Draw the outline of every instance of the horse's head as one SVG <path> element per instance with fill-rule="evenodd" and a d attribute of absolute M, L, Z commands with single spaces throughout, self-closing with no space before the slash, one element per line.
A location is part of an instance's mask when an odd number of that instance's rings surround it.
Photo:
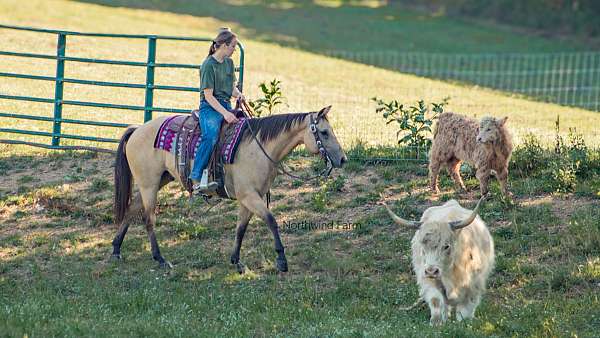
<path fill-rule="evenodd" d="M 314 154 L 320 153 L 324 156 L 328 157 L 334 167 L 339 168 L 348 160 L 339 143 L 327 118 L 327 115 L 332 106 L 328 106 L 317 112 L 309 114 L 308 128 L 306 130 L 304 134 L 304 143 L 308 151 Z"/>

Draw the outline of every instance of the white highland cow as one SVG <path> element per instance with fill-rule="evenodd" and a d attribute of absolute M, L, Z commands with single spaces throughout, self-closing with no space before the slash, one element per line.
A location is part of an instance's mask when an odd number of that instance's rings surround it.
<path fill-rule="evenodd" d="M 461 207 L 456 200 L 451 200 L 440 206 L 428 208 L 423 214 L 419 222 L 405 220 L 397 216 L 384 204 L 393 220 L 400 225 L 418 228 L 412 240 L 412 263 L 419 287 L 421 299 L 426 301 L 429 306 L 431 315 L 430 325 L 439 325 L 445 322 L 450 316 L 453 307 L 455 307 L 457 320 L 472 318 L 486 288 L 486 281 L 494 266 L 494 245 L 493 240 L 485 224 L 477 214 L 483 196 L 473 211 Z"/>

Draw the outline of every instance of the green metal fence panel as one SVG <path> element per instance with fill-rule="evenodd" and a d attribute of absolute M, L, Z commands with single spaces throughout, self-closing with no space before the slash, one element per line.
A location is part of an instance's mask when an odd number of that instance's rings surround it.
<path fill-rule="evenodd" d="M 0 72 L 0 77 L 54 82 L 54 98 L 48 98 L 19 95 L 11 95 L 0 93 L 0 99 L 46 103 L 52 103 L 54 108 L 52 116 L 38 116 L 27 114 L 19 114 L 8 112 L 0 112 L 0 117 L 13 119 L 52 122 L 52 132 L 28 130 L 16 128 L 0 128 L 0 132 L 5 133 L 48 137 L 52 139 L 49 144 L 0 138 L 0 142 L 14 144 L 23 144 L 53 149 L 84 149 L 107 150 L 106 149 L 83 146 L 73 146 L 61 145 L 61 139 L 69 139 L 87 141 L 115 143 L 117 139 L 81 135 L 63 134 L 62 129 L 62 123 L 86 125 L 104 127 L 125 128 L 128 124 L 111 122 L 71 119 L 62 118 L 64 106 L 80 106 L 139 111 L 144 111 L 144 122 L 151 120 L 154 112 L 175 113 L 189 113 L 189 110 L 166 107 L 154 107 L 154 95 L 156 90 L 163 90 L 185 92 L 199 92 L 199 87 L 192 87 L 155 84 L 155 68 L 200 69 L 200 65 L 175 63 L 156 63 L 156 56 L 158 40 L 200 42 L 211 42 L 210 38 L 149 35 L 90 33 L 0 25 L 0 29 L 7 29 L 17 31 L 25 31 L 49 34 L 55 34 L 57 38 L 56 55 L 7 51 L 0 51 L 0 56 L 17 57 L 35 59 L 56 60 L 56 66 L 55 77 L 7 72 Z M 93 58 L 73 57 L 67 55 L 67 36 L 107 38 L 142 39 L 148 40 L 147 61 L 143 62 Z M 65 78 L 65 69 L 67 62 L 72 62 L 115 65 L 146 68 L 146 80 L 144 84 Z M 137 89 L 144 89 L 144 106 L 127 105 L 107 103 L 91 102 L 64 99 L 65 83 L 85 85 Z M 244 75 L 244 46 L 238 41 L 240 54 L 238 72 L 238 89 L 242 92 Z"/>
<path fill-rule="evenodd" d="M 156 39 L 151 37 L 148 41 L 148 52 L 147 71 L 146 80 L 145 103 L 144 118 L 144 122 L 150 121 L 152 118 L 153 92 L 154 80 L 154 74 L 156 55 Z"/>
<path fill-rule="evenodd" d="M 244 56 L 245 52 L 243 46 L 239 43 L 240 49 L 240 55 L 239 66 L 238 71 L 239 69 L 238 86 L 238 90 L 241 92 L 243 90 L 244 70 L 244 60 L 245 60 Z"/>
<path fill-rule="evenodd" d="M 0 99 L 18 100 L 25 101 L 37 102 L 48 103 L 54 103 L 56 99 L 51 99 L 34 97 L 24 96 L 8 95 L 0 94 Z"/>
<path fill-rule="evenodd" d="M 60 120 L 62 117 L 62 112 L 64 84 L 63 80 L 65 64 L 64 58 L 66 50 L 66 35 L 62 34 L 58 34 L 57 51 L 57 57 L 56 80 L 55 91 L 54 114 L 53 132 L 52 141 L 52 146 L 58 147 L 60 143 L 61 124 Z"/>

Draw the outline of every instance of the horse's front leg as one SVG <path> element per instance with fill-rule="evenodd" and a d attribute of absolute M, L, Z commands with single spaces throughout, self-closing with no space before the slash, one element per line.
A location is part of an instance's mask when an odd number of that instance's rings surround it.
<path fill-rule="evenodd" d="M 267 207 L 262 199 L 256 192 L 243 197 L 240 202 L 253 213 L 260 217 L 269 227 L 273 235 L 275 244 L 275 250 L 278 255 L 276 262 L 276 266 L 279 271 L 284 272 L 288 272 L 287 260 L 284 252 L 284 248 L 280 237 L 278 225 L 274 217 Z"/>
<path fill-rule="evenodd" d="M 231 263 L 237 265 L 238 272 L 242 273 L 244 271 L 243 267 L 240 263 L 240 251 L 242 243 L 246 230 L 248 224 L 252 216 L 252 212 L 247 208 L 244 205 L 240 204 L 238 219 L 238 224 L 236 230 L 236 235 L 235 244 L 233 252 L 231 256 Z"/>

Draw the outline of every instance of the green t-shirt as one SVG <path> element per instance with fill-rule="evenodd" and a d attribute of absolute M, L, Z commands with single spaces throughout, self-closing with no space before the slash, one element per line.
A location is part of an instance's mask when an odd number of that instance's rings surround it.
<path fill-rule="evenodd" d="M 225 58 L 221 64 L 213 56 L 208 56 L 202 64 L 200 71 L 200 99 L 204 101 L 204 89 L 211 88 L 213 89 L 213 96 L 218 99 L 223 100 L 230 100 L 232 95 L 233 87 L 236 80 L 233 61 L 231 58 Z"/>

